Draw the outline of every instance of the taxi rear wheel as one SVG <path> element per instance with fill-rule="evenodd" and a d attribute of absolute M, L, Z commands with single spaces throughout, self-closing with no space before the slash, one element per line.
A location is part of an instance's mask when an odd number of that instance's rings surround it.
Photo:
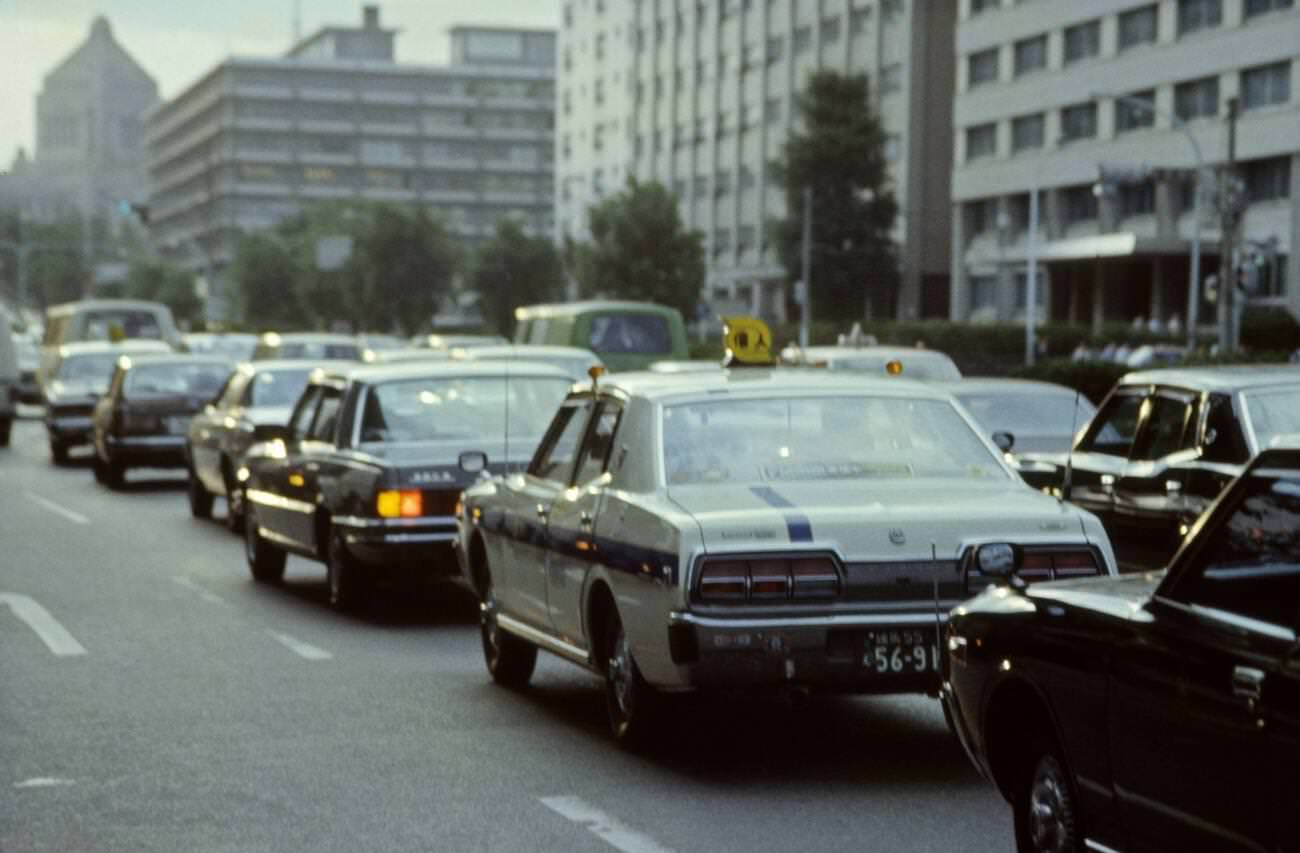
<path fill-rule="evenodd" d="M 65 465 L 68 461 L 68 447 L 60 442 L 51 439 L 50 444 L 50 451 L 52 462 L 56 465 Z"/>
<path fill-rule="evenodd" d="M 1013 803 L 1016 842 L 1019 853 L 1079 853 L 1083 848 L 1078 820 L 1078 809 L 1072 781 L 1054 744 L 1044 738 L 1029 753 L 1029 760 L 1024 763 L 1025 772 L 1015 792 Z"/>
<path fill-rule="evenodd" d="M 245 522 L 245 552 L 251 575 L 256 581 L 264 583 L 276 583 L 282 580 L 287 557 L 286 553 L 265 540 L 261 535 L 255 518 L 250 509 Z"/>
<path fill-rule="evenodd" d="M 605 632 L 606 644 L 603 654 L 607 711 L 612 732 L 619 745 L 626 749 L 635 750 L 645 747 L 652 741 L 658 716 L 659 695 L 642 677 L 633 657 L 628 639 L 616 610 L 611 607 Z"/>
<path fill-rule="evenodd" d="M 242 533 L 244 527 L 246 498 L 243 487 L 232 474 L 228 463 L 225 463 L 222 471 L 227 499 L 227 508 L 226 525 L 233 533 Z"/>
<path fill-rule="evenodd" d="M 368 590 L 365 584 L 365 579 L 356 561 L 348 551 L 342 533 L 336 529 L 330 531 L 326 563 L 327 573 L 328 599 L 331 607 L 339 611 L 353 611 L 361 608 L 366 601 Z"/>
<path fill-rule="evenodd" d="M 526 686 L 535 668 L 538 650 L 536 646 L 502 629 L 497 622 L 497 604 L 494 589 L 489 579 L 480 606 L 480 624 L 482 645 L 487 668 L 494 681 L 499 685 L 516 688 Z"/>
<path fill-rule="evenodd" d="M 12 426 L 12 421 L 8 419 L 0 420 L 0 447 L 8 447 L 10 443 L 10 439 Z"/>
<path fill-rule="evenodd" d="M 213 496 L 204 486 L 191 466 L 188 470 L 188 497 L 191 513 L 194 518 L 207 519 L 211 517 L 213 502 Z"/>

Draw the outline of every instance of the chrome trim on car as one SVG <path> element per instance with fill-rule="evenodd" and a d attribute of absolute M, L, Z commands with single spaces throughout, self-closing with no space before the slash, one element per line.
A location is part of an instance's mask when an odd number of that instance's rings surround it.
<path fill-rule="evenodd" d="M 183 435 L 149 436 L 115 436 L 109 435 L 107 439 L 108 446 L 126 448 L 147 448 L 178 449 L 184 447 L 186 439 Z"/>
<path fill-rule="evenodd" d="M 264 526 L 258 524 L 258 535 L 270 541 L 292 549 L 301 548 L 303 544 L 292 538 L 279 533 Z"/>
<path fill-rule="evenodd" d="M 1091 851 L 1096 851 L 1096 853 L 1120 853 L 1122 852 L 1091 839 L 1085 839 L 1084 842 L 1086 848 Z"/>
<path fill-rule="evenodd" d="M 669 624 L 689 624 L 697 627 L 728 630 L 745 629 L 816 628 L 864 628 L 924 624 L 928 626 L 936 621 L 947 622 L 948 616 L 947 611 L 915 610 L 905 614 L 838 614 L 812 617 L 770 618 L 724 618 L 702 617 L 690 612 L 674 611 L 669 614 Z"/>
<path fill-rule="evenodd" d="M 433 543 L 446 543 L 453 542 L 458 534 L 454 532 L 436 532 L 434 533 L 395 533 L 385 534 L 382 539 L 383 544 L 410 544 Z"/>
<path fill-rule="evenodd" d="M 412 528 L 432 526 L 455 526 L 457 519 L 453 514 L 445 516 L 430 516 L 395 518 L 373 518 L 354 516 L 336 516 L 332 518 L 332 524 L 358 528 Z"/>
<path fill-rule="evenodd" d="M 258 504 L 274 508 L 306 514 L 314 513 L 316 509 L 314 504 L 295 500 L 262 490 L 254 489 L 248 489 L 245 494 L 246 499 Z"/>
<path fill-rule="evenodd" d="M 590 664 L 589 655 L 587 651 L 499 612 L 496 617 L 498 626 L 551 652 L 585 666 Z"/>

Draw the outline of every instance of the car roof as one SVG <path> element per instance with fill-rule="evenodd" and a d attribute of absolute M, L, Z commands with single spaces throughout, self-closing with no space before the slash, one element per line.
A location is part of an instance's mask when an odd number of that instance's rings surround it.
<path fill-rule="evenodd" d="M 873 355 L 885 358 L 909 359 L 922 358 L 939 359 L 949 363 L 952 358 L 942 351 L 922 348 L 891 345 L 877 345 L 845 346 L 812 346 L 802 349 L 797 347 L 787 348 L 809 360 L 819 361 L 823 360 L 830 361 L 838 357 L 845 358 L 862 355 Z"/>
<path fill-rule="evenodd" d="M 516 309 L 516 318 L 523 319 L 538 317 L 569 316 L 583 313 L 609 311 L 625 311 L 660 314 L 668 314 L 675 313 L 675 309 L 654 303 L 628 300 L 587 300 L 568 303 L 553 303 L 524 306 Z"/>
<path fill-rule="evenodd" d="M 145 352 L 173 353 L 173 348 L 164 341 L 152 339 L 125 339 L 118 342 L 94 341 L 71 342 L 59 346 L 59 352 L 61 356 L 66 357 L 85 354 L 105 354 L 116 353 L 121 354 Z"/>
<path fill-rule="evenodd" d="M 47 310 L 47 314 L 70 313 L 80 310 L 101 309 L 133 309 L 170 312 L 168 306 L 162 303 L 145 300 L 115 299 L 83 299 L 51 306 Z"/>
<path fill-rule="evenodd" d="M 183 353 L 138 355 L 127 353 L 132 367 L 153 365 L 174 364 L 200 364 L 223 365 L 233 369 L 234 365 L 230 360 L 216 356 Z"/>
<path fill-rule="evenodd" d="M 1068 386 L 1037 380 L 995 377 L 969 377 L 958 380 L 942 380 L 934 383 L 948 388 L 953 394 L 998 392 L 1005 391 L 1033 391 L 1073 395 L 1079 392 Z"/>
<path fill-rule="evenodd" d="M 265 360 L 247 361 L 242 362 L 236 367 L 239 371 L 253 374 L 279 370 L 314 370 L 321 366 L 319 360 L 309 359 L 263 359 Z"/>
<path fill-rule="evenodd" d="M 320 375 L 326 379 L 349 380 L 371 384 L 395 380 L 451 377 L 502 376 L 507 372 L 514 377 L 552 377 L 571 381 L 569 374 L 562 369 L 550 364 L 523 361 L 497 361 L 477 362 L 465 360 L 448 361 L 438 360 L 414 362 L 359 365 L 353 368 L 319 367 Z"/>
<path fill-rule="evenodd" d="M 681 396 L 737 393 L 756 396 L 815 393 L 859 393 L 866 392 L 931 399 L 950 399 L 949 393 L 935 384 L 900 378 L 830 371 L 816 368 L 788 368 L 740 367 L 707 372 L 668 373 L 645 371 L 617 373 L 599 381 L 600 386 L 616 388 L 629 395 L 655 400 Z"/>
<path fill-rule="evenodd" d="M 343 334 L 314 332 L 289 332 L 285 333 L 273 332 L 265 332 L 260 339 L 270 345 L 274 346 L 281 342 L 316 342 L 345 344 L 353 346 L 359 346 L 355 336 Z"/>
<path fill-rule="evenodd" d="M 1180 367 L 1145 370 L 1128 373 L 1120 379 L 1119 385 L 1164 385 L 1206 390 L 1223 391 L 1243 390 L 1252 388 L 1300 383 L 1300 367 L 1287 364 L 1245 365 L 1217 367 Z"/>
<path fill-rule="evenodd" d="M 464 349 L 467 359 L 501 356 L 509 356 L 514 359 L 525 360 L 531 355 L 542 356 L 600 359 L 594 352 L 578 347 L 556 345 L 506 344 L 468 348 Z"/>

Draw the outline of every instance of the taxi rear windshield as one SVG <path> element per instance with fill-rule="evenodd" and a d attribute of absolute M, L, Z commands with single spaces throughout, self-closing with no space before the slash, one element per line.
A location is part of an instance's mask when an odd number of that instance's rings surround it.
<path fill-rule="evenodd" d="M 1009 476 L 985 444 L 948 401 L 868 396 L 840 396 L 791 399 L 736 399 L 671 405 L 664 409 L 662 435 L 667 483 L 682 484 L 815 480 L 867 480 L 933 478 L 991 479 Z"/>
<path fill-rule="evenodd" d="M 667 354 L 672 352 L 672 335 L 667 319 L 658 314 L 628 313 L 624 314 L 605 314 L 594 316 L 591 320 L 589 346 L 595 353 Z"/>
<path fill-rule="evenodd" d="M 361 426 L 361 441 L 367 443 L 393 443 L 491 439 L 504 435 L 508 423 L 511 436 L 538 437 L 543 433 L 567 393 L 570 383 L 564 378 L 515 376 L 508 380 L 504 377 L 430 378 L 387 382 L 373 387 L 367 395 Z"/>
<path fill-rule="evenodd" d="M 84 320 L 84 333 L 80 338 L 89 341 L 108 341 L 120 338 L 162 340 L 163 331 L 155 314 L 149 311 L 111 309 L 87 311 Z"/>
<path fill-rule="evenodd" d="M 274 352 L 274 358 L 293 359 L 360 360 L 360 347 L 354 344 L 315 342 L 310 341 L 287 341 L 280 344 Z"/>
<path fill-rule="evenodd" d="M 219 364 L 174 364 L 140 365 L 132 368 L 127 375 L 123 389 L 124 396 L 131 397 L 167 396 L 188 396 L 211 397 L 222 388 L 231 371 L 229 367 Z"/>

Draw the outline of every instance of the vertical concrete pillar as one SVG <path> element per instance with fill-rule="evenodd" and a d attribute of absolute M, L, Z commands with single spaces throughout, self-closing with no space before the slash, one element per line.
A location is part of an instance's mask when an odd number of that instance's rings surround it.
<path fill-rule="evenodd" d="M 1067 314 L 1067 322 L 1072 325 L 1081 323 L 1083 284 L 1081 280 L 1080 270 L 1076 264 L 1070 264 L 1067 268 L 1066 279 L 1068 283 L 1069 299 Z"/>
<path fill-rule="evenodd" d="M 951 265 L 949 309 L 950 321 L 965 321 L 969 316 L 970 311 L 969 300 L 969 284 L 965 261 L 967 224 L 965 220 L 964 205 L 956 201 L 952 207 L 952 221 Z"/>
<path fill-rule="evenodd" d="M 1010 321 L 1014 312 L 1016 298 L 1015 279 L 1012 266 L 1006 261 L 1006 250 L 1012 238 L 1012 211 L 1009 197 L 1004 196 L 997 199 L 996 221 L 1008 223 L 1007 227 L 997 227 L 998 255 L 997 286 L 997 321 L 1002 322 Z"/>
<path fill-rule="evenodd" d="M 1151 262 L 1152 268 L 1148 317 L 1163 321 L 1166 309 L 1166 285 L 1164 280 L 1165 264 L 1163 257 L 1156 256 Z"/>
<path fill-rule="evenodd" d="M 1096 338 L 1101 336 L 1105 320 L 1105 304 L 1106 290 L 1103 264 L 1098 260 L 1093 263 L 1093 292 L 1091 326 L 1091 332 Z"/>
<path fill-rule="evenodd" d="M 1175 190 L 1177 186 L 1172 177 L 1162 175 L 1155 181 L 1155 210 L 1157 225 L 1157 236 L 1163 238 L 1173 238 L 1177 237 L 1178 213 Z"/>

